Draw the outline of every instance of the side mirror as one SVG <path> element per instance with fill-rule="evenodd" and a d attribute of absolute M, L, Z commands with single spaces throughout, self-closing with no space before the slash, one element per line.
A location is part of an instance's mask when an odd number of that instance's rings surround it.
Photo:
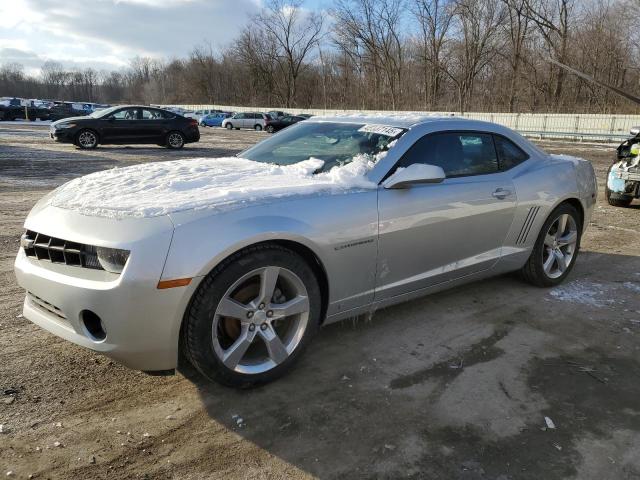
<path fill-rule="evenodd" d="M 631 128 L 630 133 L 632 135 L 635 137 L 636 136 L 640 133 L 640 126 L 636 126 Z"/>
<path fill-rule="evenodd" d="M 443 169 L 439 166 L 424 164 L 413 164 L 408 167 L 398 170 L 392 175 L 384 181 L 383 185 L 385 189 L 397 189 L 408 188 L 413 185 L 419 184 L 436 183 L 442 182 L 446 177 Z"/>

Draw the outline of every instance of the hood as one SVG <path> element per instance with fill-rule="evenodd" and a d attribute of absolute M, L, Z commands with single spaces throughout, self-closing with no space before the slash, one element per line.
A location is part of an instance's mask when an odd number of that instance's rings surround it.
<path fill-rule="evenodd" d="M 52 122 L 51 125 L 54 125 L 67 122 L 72 121 L 84 120 L 88 118 L 88 116 L 76 116 L 72 117 L 68 117 Z"/>
<path fill-rule="evenodd" d="M 154 217 L 191 209 L 220 208 L 232 205 L 247 206 L 269 199 L 295 195 L 306 195 L 320 192 L 339 193 L 349 190 L 376 188 L 375 184 L 365 176 L 375 163 L 369 156 L 358 156 L 350 163 L 342 167 L 335 167 L 327 172 L 313 174 L 325 164 L 322 160 L 312 158 L 290 166 L 278 166 L 235 157 L 227 158 L 203 158 L 151 163 L 102 171 L 72 180 L 55 190 L 47 199 L 48 204 L 90 216 L 117 218 Z"/>

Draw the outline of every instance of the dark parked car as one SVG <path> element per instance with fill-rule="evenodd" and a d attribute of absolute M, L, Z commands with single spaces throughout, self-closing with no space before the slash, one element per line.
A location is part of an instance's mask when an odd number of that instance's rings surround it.
<path fill-rule="evenodd" d="M 158 108 L 143 106 L 117 106 L 97 111 L 88 116 L 68 118 L 52 123 L 50 130 L 51 138 L 64 143 L 72 143 L 81 148 L 86 149 L 93 149 L 99 144 L 155 144 L 169 148 L 179 149 L 183 147 L 185 143 L 197 142 L 200 138 L 197 120 L 183 117 L 175 113 Z"/>
<path fill-rule="evenodd" d="M 277 111 L 273 110 L 266 113 L 272 118 L 276 119 L 289 115 L 283 111 Z"/>
<path fill-rule="evenodd" d="M 266 132 L 272 133 L 287 127 L 291 125 L 301 121 L 306 120 L 306 118 L 299 116 L 288 115 L 274 119 L 267 120 L 265 128 Z"/>
<path fill-rule="evenodd" d="M 56 101 L 53 106 L 49 108 L 49 118 L 54 121 L 71 117 L 85 116 L 92 112 L 86 108 L 81 108 L 81 104 L 69 102 L 62 102 Z"/>
<path fill-rule="evenodd" d="M 15 98 L 8 101 L 8 104 L 0 105 L 0 118 L 7 121 L 12 121 L 16 119 L 43 120 L 50 120 L 50 114 L 49 109 L 41 106 L 27 105 L 28 106 L 22 105 L 20 99 Z"/>

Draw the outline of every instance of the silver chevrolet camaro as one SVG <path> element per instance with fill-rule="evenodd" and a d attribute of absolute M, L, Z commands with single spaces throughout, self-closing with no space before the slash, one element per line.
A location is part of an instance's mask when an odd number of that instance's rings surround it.
<path fill-rule="evenodd" d="M 250 386 L 273 380 L 288 371 L 322 325 L 369 312 L 464 283 L 507 272 L 520 271 L 524 279 L 539 287 L 551 287 L 563 281 L 575 265 L 582 235 L 595 206 L 597 187 L 592 165 L 581 159 L 548 155 L 514 131 L 495 124 L 458 118 L 416 117 L 347 116 L 314 118 L 294 125 L 238 155 L 262 164 L 292 165 L 313 158 L 324 162 L 315 175 L 344 168 L 357 157 L 371 159 L 364 178 L 372 186 L 268 196 L 227 208 L 178 209 L 156 216 L 111 218 L 56 206 L 49 194 L 36 204 L 27 219 L 14 269 L 19 283 L 26 291 L 23 316 L 56 335 L 109 356 L 133 368 L 155 373 L 175 371 L 179 357 L 189 360 L 206 378 L 233 386 Z"/>

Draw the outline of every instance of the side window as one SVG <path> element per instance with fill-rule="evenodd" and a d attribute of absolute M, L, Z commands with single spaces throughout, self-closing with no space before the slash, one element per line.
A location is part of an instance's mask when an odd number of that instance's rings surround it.
<path fill-rule="evenodd" d="M 500 170 L 507 170 L 512 168 L 528 159 L 530 157 L 526 153 L 511 141 L 504 137 L 496 135 L 494 135 L 494 138 L 500 164 Z"/>
<path fill-rule="evenodd" d="M 154 120 L 161 119 L 162 117 L 161 112 L 156 110 L 144 109 L 142 109 L 142 119 L 147 120 Z"/>
<path fill-rule="evenodd" d="M 110 116 L 114 118 L 117 120 L 136 120 L 137 118 L 137 113 L 138 109 L 134 108 L 128 108 L 117 111 Z"/>
<path fill-rule="evenodd" d="M 418 140 L 405 154 L 398 164 L 399 167 L 406 167 L 415 163 L 431 164 L 442 167 L 447 177 L 475 175 L 498 172 L 498 161 L 491 134 L 467 132 L 447 132 L 427 135 Z"/>
<path fill-rule="evenodd" d="M 233 118 L 238 119 L 243 119 L 245 118 L 245 114 L 243 113 L 238 113 L 240 114 L 236 114 Z"/>

